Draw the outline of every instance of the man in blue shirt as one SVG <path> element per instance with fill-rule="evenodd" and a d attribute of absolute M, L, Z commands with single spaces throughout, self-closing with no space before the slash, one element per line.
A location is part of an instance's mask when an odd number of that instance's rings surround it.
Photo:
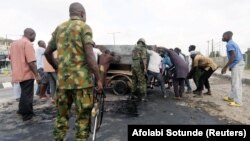
<path fill-rule="evenodd" d="M 168 55 L 168 53 L 164 53 L 162 54 L 161 55 L 162 59 L 163 58 L 162 62 L 163 66 L 163 74 L 162 72 L 164 79 L 164 81 L 167 82 L 168 86 L 167 89 L 171 89 L 170 88 L 172 85 L 173 74 L 174 68 L 170 58 Z"/>
<path fill-rule="evenodd" d="M 171 66 L 173 65 L 170 58 L 167 54 L 164 54 L 164 57 L 162 63 L 163 61 L 163 64 L 167 65 L 167 68 L 173 67 Z"/>
<path fill-rule="evenodd" d="M 242 77 L 245 64 L 243 58 L 243 56 L 238 45 L 232 40 L 233 33 L 230 31 L 228 31 L 223 34 L 223 36 L 222 41 L 227 42 L 226 49 L 227 47 L 227 52 L 228 62 L 224 67 L 221 72 L 223 74 L 225 74 L 228 68 L 231 72 L 231 91 L 229 95 L 229 96 L 224 97 L 224 100 L 231 103 L 228 104 L 231 106 L 238 107 L 242 105 Z"/>

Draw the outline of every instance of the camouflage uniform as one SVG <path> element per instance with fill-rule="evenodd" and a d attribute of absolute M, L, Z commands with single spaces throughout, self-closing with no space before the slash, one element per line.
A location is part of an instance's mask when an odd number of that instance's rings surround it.
<path fill-rule="evenodd" d="M 137 45 L 132 52 L 132 94 L 136 94 L 135 93 L 138 87 L 143 98 L 144 97 L 146 96 L 146 79 L 144 73 L 144 69 L 143 60 L 147 58 L 146 46 L 141 46 Z"/>
<path fill-rule="evenodd" d="M 54 136 L 56 140 L 60 140 L 64 138 L 69 127 L 68 121 L 70 116 L 68 114 L 73 101 L 76 107 L 76 141 L 86 141 L 89 135 L 90 119 L 91 114 L 91 110 L 93 106 L 93 83 L 91 77 L 91 73 L 86 61 L 86 55 L 84 49 L 84 44 L 88 43 L 93 44 L 92 37 L 92 31 L 90 27 L 77 17 L 71 17 L 69 20 L 58 26 L 52 35 L 52 38 L 49 44 L 52 48 L 58 52 L 58 89 L 56 95 L 56 101 L 58 113 L 56 118 L 54 132 Z"/>

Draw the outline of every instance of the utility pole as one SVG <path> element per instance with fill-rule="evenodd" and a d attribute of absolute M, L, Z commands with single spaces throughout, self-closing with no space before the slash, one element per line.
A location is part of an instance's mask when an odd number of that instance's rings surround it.
<path fill-rule="evenodd" d="M 7 35 L 6 33 L 5 40 L 5 45 L 7 48 Z"/>
<path fill-rule="evenodd" d="M 111 34 L 113 37 L 113 41 L 115 47 L 116 45 L 116 37 L 115 39 L 116 34 L 119 34 L 121 32 L 114 32 L 110 33 L 107 34 Z"/>
<path fill-rule="evenodd" d="M 222 46 L 222 42 L 220 40 L 219 47 L 219 54 L 222 55 L 222 50 L 221 52 Z"/>
<path fill-rule="evenodd" d="M 210 54 L 209 53 L 209 45 L 210 41 L 209 40 L 207 41 L 208 45 L 208 58 Z"/>
<path fill-rule="evenodd" d="M 212 38 L 212 57 L 215 57 L 214 47 L 213 40 Z"/>

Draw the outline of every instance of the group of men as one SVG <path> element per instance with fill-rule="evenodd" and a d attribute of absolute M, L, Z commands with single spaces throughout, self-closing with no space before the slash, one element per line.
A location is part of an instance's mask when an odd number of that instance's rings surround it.
<path fill-rule="evenodd" d="M 48 62 L 57 73 L 57 79 L 58 81 L 56 93 L 56 99 L 57 115 L 55 123 L 54 134 L 55 140 L 63 140 L 66 134 L 66 132 L 69 126 L 68 122 L 69 118 L 69 112 L 72 102 L 75 102 L 76 112 L 76 140 L 87 140 L 90 129 L 90 117 L 93 104 L 93 88 L 94 86 L 92 76 L 93 73 L 96 81 L 96 89 L 98 93 L 102 93 L 103 87 L 99 66 L 97 64 L 93 50 L 94 43 L 92 39 L 92 31 L 89 25 L 86 24 L 86 15 L 84 7 L 79 3 L 72 3 L 69 9 L 70 19 L 58 26 L 52 35 L 52 38 L 45 50 L 44 54 Z M 22 116 L 24 121 L 32 119 L 34 115 L 33 110 L 34 79 L 40 84 L 40 91 L 44 91 L 43 83 L 41 78 L 43 73 L 38 74 L 38 69 L 42 68 L 43 65 L 36 66 L 36 54 L 32 44 L 36 36 L 35 30 L 28 28 L 24 30 L 24 36 L 19 40 L 12 43 L 10 51 L 10 57 L 11 61 L 13 82 L 19 82 L 21 87 L 21 95 L 18 109 L 18 113 Z M 57 59 L 54 58 L 53 52 L 57 50 Z M 40 47 L 45 47 L 44 43 L 40 42 L 39 41 Z M 101 71 L 106 70 L 103 66 Z M 42 93 L 41 97 L 45 97 Z"/>
<path fill-rule="evenodd" d="M 76 132 L 76 140 L 87 141 L 90 129 L 90 118 L 93 105 L 93 90 L 94 86 L 98 93 L 102 93 L 105 79 L 103 79 L 110 63 L 113 59 L 108 50 L 103 55 L 104 59 L 99 59 L 99 67 L 93 49 L 95 44 L 92 38 L 93 35 L 90 26 L 86 24 L 86 13 L 84 7 L 79 3 L 72 3 L 69 8 L 70 19 L 57 26 L 47 47 L 44 52 L 46 59 L 56 73 L 57 79 L 56 100 L 57 114 L 53 133 L 55 140 L 62 141 L 64 138 L 69 127 L 69 111 L 73 102 L 75 103 L 76 115 L 76 122 L 75 126 Z M 166 99 L 165 83 L 162 78 L 159 66 L 163 55 L 166 67 L 173 68 L 173 82 L 175 95 L 176 99 L 180 99 L 184 90 L 184 83 L 187 78 L 189 71 L 187 63 L 173 50 L 166 49 L 162 52 L 159 51 L 147 50 L 145 40 L 140 39 L 132 54 L 133 64 L 132 62 L 133 83 L 132 94 L 135 95 L 138 86 L 144 102 L 147 100 L 147 94 L 146 75 L 149 82 L 153 75 L 160 83 L 163 95 Z M 40 84 L 40 94 L 41 98 L 46 96 L 42 93 L 45 91 L 44 84 L 42 80 L 44 73 L 40 70 L 44 69 L 41 64 L 36 64 L 37 61 L 32 43 L 35 39 L 36 35 L 35 31 L 30 28 L 24 29 L 24 35 L 20 40 L 14 41 L 11 45 L 10 54 L 13 82 L 19 82 L 21 87 L 21 95 L 17 113 L 22 116 L 24 121 L 29 120 L 34 116 L 33 109 L 34 79 Z M 242 71 L 243 64 L 240 51 L 237 45 L 229 38 L 225 37 L 232 37 L 231 32 L 226 34 L 223 40 L 228 42 L 227 46 L 229 59 L 228 64 L 223 68 L 222 73 L 225 73 L 228 68 L 232 71 L 233 79 L 233 85 L 232 94 L 228 97 L 224 99 L 239 105 L 241 101 L 239 86 L 241 77 L 238 73 Z M 203 56 L 196 52 L 192 52 L 191 55 L 193 62 L 191 72 L 198 71 L 202 71 L 197 81 L 197 90 L 195 91 L 198 95 L 202 94 L 204 84 L 211 94 L 208 78 L 218 67 L 208 58 Z M 39 46 L 43 48 L 46 46 L 44 42 L 39 41 Z M 53 53 L 57 51 L 56 60 Z M 147 53 L 151 57 L 147 61 Z M 95 79 L 95 85 L 93 81 L 93 74 Z M 51 73 L 53 78 L 55 73 Z"/>
<path fill-rule="evenodd" d="M 174 91 L 175 95 L 174 99 L 180 100 L 182 99 L 186 84 L 187 88 L 187 93 L 190 93 L 192 91 L 195 97 L 202 97 L 203 94 L 208 95 L 212 95 L 209 79 L 212 75 L 218 68 L 218 65 L 210 58 L 203 55 L 199 52 L 195 51 L 196 47 L 195 45 L 190 45 L 189 49 L 191 61 L 183 54 L 179 48 L 171 49 L 167 49 L 162 47 L 154 48 L 154 50 L 149 46 L 147 46 L 144 39 L 139 39 L 136 46 L 132 52 L 132 81 L 133 79 L 131 99 L 139 99 L 143 101 L 147 101 L 147 84 L 151 84 L 152 78 L 155 78 L 161 87 L 162 95 L 167 99 L 167 94 L 165 88 L 166 80 L 172 79 L 173 83 Z M 226 101 L 230 102 L 229 105 L 239 107 L 242 103 L 242 84 L 241 80 L 245 62 L 244 64 L 243 56 L 238 45 L 232 40 L 233 33 L 230 31 L 228 31 L 223 34 L 222 42 L 223 41 L 227 42 L 227 50 L 228 62 L 222 70 L 222 75 L 226 72 L 228 68 L 232 73 L 232 89 L 230 95 L 223 98 Z M 193 91 L 190 84 L 189 79 L 193 79 L 196 86 L 196 89 Z M 207 89 L 207 92 L 203 93 L 204 87 Z M 139 89 L 140 93 L 137 93 L 137 89 Z M 189 67 L 189 62 L 191 64 Z"/>
<path fill-rule="evenodd" d="M 189 71 L 188 64 L 189 62 L 186 56 L 182 54 L 180 48 L 170 49 L 153 47 L 147 46 L 144 39 L 139 39 L 136 46 L 132 52 L 132 78 L 133 82 L 132 87 L 132 92 L 131 99 L 139 98 L 143 101 L 147 101 L 147 84 L 150 84 L 152 82 L 152 78 L 156 79 L 161 87 L 161 91 L 164 98 L 168 98 L 165 88 L 166 78 L 169 82 L 172 78 L 174 89 L 175 95 L 175 99 L 180 100 L 184 91 L 184 87 L 186 83 L 187 88 L 187 92 L 192 91 L 189 81 L 187 77 Z M 194 52 L 192 53 L 194 62 L 196 63 L 200 62 L 198 56 L 194 60 Z M 141 95 L 138 95 L 137 88 L 139 88 Z M 199 64 L 194 64 L 193 68 L 197 66 Z M 202 59 L 207 59 L 206 57 Z M 196 93 L 197 90 L 193 92 Z M 193 72 L 193 70 L 190 71 Z"/>
<path fill-rule="evenodd" d="M 44 41 L 38 41 L 38 49 L 34 50 L 32 43 L 35 40 L 36 34 L 34 30 L 30 28 L 25 29 L 23 37 L 11 44 L 10 55 L 12 70 L 12 74 L 13 82 L 20 82 L 21 94 L 17 113 L 21 115 L 24 121 L 30 120 L 34 117 L 33 106 L 34 80 L 36 80 L 39 85 L 37 93 L 41 99 L 47 98 L 45 93 L 48 80 L 53 83 L 50 84 L 50 93 L 56 93 L 55 100 L 57 111 L 57 115 L 55 123 L 54 134 L 55 140 L 63 140 L 69 127 L 68 121 L 69 119 L 69 111 L 73 102 L 75 103 L 76 111 L 76 140 L 87 140 L 90 129 L 90 117 L 93 104 L 93 90 L 94 86 L 98 93 L 102 93 L 106 75 L 110 64 L 115 61 L 119 61 L 119 57 L 114 57 L 114 53 L 104 49 L 103 53 L 96 47 L 94 42 L 92 39 L 92 31 L 89 25 L 86 24 L 86 15 L 84 7 L 79 3 L 72 3 L 69 8 L 70 18 L 69 20 L 59 25 L 53 33 L 50 41 L 47 47 Z"/>

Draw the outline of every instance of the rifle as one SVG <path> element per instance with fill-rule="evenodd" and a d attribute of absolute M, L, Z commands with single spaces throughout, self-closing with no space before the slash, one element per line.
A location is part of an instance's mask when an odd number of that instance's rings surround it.
<path fill-rule="evenodd" d="M 94 125 L 92 131 L 93 134 L 92 141 L 95 141 L 96 139 L 96 134 L 100 128 L 102 123 L 104 111 L 104 100 L 106 97 L 105 93 L 104 92 L 103 90 L 101 94 L 100 94 L 95 91 L 97 90 L 94 90 L 94 106 L 92 110 L 92 117 L 94 120 Z"/>

